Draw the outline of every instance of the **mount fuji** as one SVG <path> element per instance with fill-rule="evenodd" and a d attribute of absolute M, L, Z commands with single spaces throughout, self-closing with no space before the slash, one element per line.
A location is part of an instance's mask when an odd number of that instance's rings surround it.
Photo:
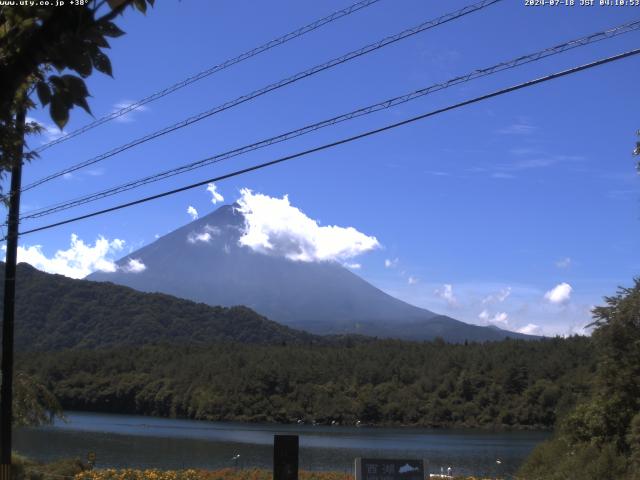
<path fill-rule="evenodd" d="M 216 210 L 164 236 L 119 260 L 115 272 L 93 272 L 87 280 L 112 282 L 146 292 L 159 292 L 215 306 L 244 305 L 277 322 L 316 334 L 353 334 L 414 340 L 429 340 L 439 337 L 450 342 L 501 340 L 505 338 L 537 338 L 496 328 L 468 324 L 406 303 L 383 292 L 337 262 L 294 261 L 282 256 L 258 252 L 240 243 L 246 224 L 244 214 L 234 205 L 224 205 Z"/>

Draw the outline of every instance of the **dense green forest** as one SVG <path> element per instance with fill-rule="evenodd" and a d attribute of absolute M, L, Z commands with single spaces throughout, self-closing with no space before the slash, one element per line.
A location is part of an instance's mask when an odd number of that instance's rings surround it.
<path fill-rule="evenodd" d="M 130 413 L 214 420 L 285 422 L 305 421 L 376 424 L 394 424 L 442 427 L 446 426 L 535 428 L 552 427 L 558 415 L 569 410 L 586 392 L 596 366 L 589 338 L 574 337 L 536 341 L 510 340 L 495 343 L 455 345 L 438 342 L 412 343 L 388 340 L 320 345 L 278 344 L 274 345 L 218 344 L 206 346 L 151 346 L 22 354 L 18 361 L 20 367 L 41 380 L 67 409 Z"/>
<path fill-rule="evenodd" d="M 592 336 L 597 362 L 597 370 L 593 378 L 589 395 L 581 400 L 576 407 L 559 421 L 554 438 L 538 447 L 529 458 L 521 470 L 521 477 L 530 480 L 640 480 L 640 281 L 639 277 L 633 288 L 621 289 L 617 295 L 606 299 L 607 306 L 595 308 L 594 315 L 596 328 Z"/>
<path fill-rule="evenodd" d="M 107 283 L 89 282 L 41 272 L 26 264 L 18 264 L 16 299 L 16 347 L 21 350 L 53 350 L 65 348 L 92 348 L 147 344 L 170 341 L 179 344 L 201 344 L 230 341 L 246 343 L 310 343 L 328 341 L 321 337 L 287 327 L 269 320 L 246 307 L 214 307 L 162 294 L 142 293 L 130 288 Z M 4 263 L 0 263 L 0 279 L 3 279 Z"/>

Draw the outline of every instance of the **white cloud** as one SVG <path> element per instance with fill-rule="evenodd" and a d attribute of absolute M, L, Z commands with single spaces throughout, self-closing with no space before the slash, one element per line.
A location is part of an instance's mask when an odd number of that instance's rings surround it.
<path fill-rule="evenodd" d="M 358 270 L 361 269 L 361 264 L 357 263 L 346 263 L 344 264 L 343 264 L 346 268 Z"/>
<path fill-rule="evenodd" d="M 128 273 L 139 273 L 146 270 L 146 265 L 140 260 L 131 258 L 125 266 L 120 268 L 125 272 Z"/>
<path fill-rule="evenodd" d="M 248 189 L 241 189 L 241 198 L 237 201 L 239 210 L 245 217 L 245 230 L 239 241 L 240 245 L 247 246 L 256 252 L 279 255 L 294 261 L 344 261 L 381 246 L 374 236 L 368 236 L 352 227 L 320 226 L 317 221 L 310 218 L 297 208 L 292 206 L 287 195 L 282 198 L 276 198 L 261 194 L 255 193 Z"/>
<path fill-rule="evenodd" d="M 450 306 L 456 305 L 457 300 L 453 292 L 453 288 L 451 284 L 444 284 L 442 287 L 435 290 L 434 294 L 440 298 L 445 300 Z"/>
<path fill-rule="evenodd" d="M 500 303 L 506 300 L 510 295 L 512 290 L 510 286 L 502 289 L 498 292 L 487 296 L 482 300 L 482 303 L 485 304 Z"/>
<path fill-rule="evenodd" d="M 56 140 L 61 137 L 67 134 L 67 132 L 58 128 L 58 127 L 52 124 L 45 122 L 43 122 L 31 117 L 26 117 L 26 122 L 34 122 L 38 124 L 42 129 L 41 135 L 45 136 L 41 143 L 47 143 Z"/>
<path fill-rule="evenodd" d="M 72 234 L 70 248 L 66 250 L 59 250 L 51 257 L 47 257 L 44 253 L 41 245 L 18 247 L 18 262 L 26 262 L 38 269 L 50 273 L 61 274 L 73 278 L 82 278 L 97 270 L 108 272 L 114 272 L 118 269 L 111 257 L 124 248 L 125 241 L 119 239 L 109 240 L 99 235 L 94 245 L 85 244 L 76 234 Z"/>
<path fill-rule="evenodd" d="M 399 258 L 395 257 L 397 258 L 391 259 L 385 259 L 384 264 L 385 267 L 388 268 L 396 268 L 399 262 Z"/>
<path fill-rule="evenodd" d="M 564 282 L 557 285 L 552 289 L 545 293 L 544 298 L 551 303 L 556 304 L 562 304 L 568 302 L 570 298 L 573 289 L 568 283 Z"/>
<path fill-rule="evenodd" d="M 519 158 L 515 161 L 496 165 L 497 173 L 494 175 L 500 175 L 504 178 L 508 178 L 509 175 L 513 176 L 512 173 L 525 170 L 547 168 L 562 164 L 575 164 L 585 161 L 584 157 L 577 155 L 548 154 L 527 158 Z"/>
<path fill-rule="evenodd" d="M 482 320 L 490 324 L 499 324 L 504 327 L 508 327 L 508 314 L 505 312 L 499 312 L 493 315 L 492 315 L 485 309 L 477 316 Z"/>
<path fill-rule="evenodd" d="M 211 201 L 213 204 L 217 204 L 218 202 L 222 202 L 224 201 L 224 197 L 217 191 L 217 186 L 213 183 L 209 183 L 206 190 L 211 193 L 212 197 Z"/>
<path fill-rule="evenodd" d="M 515 178 L 515 175 L 503 172 L 496 172 L 491 174 L 491 177 L 497 179 L 511 179 Z"/>
<path fill-rule="evenodd" d="M 499 312 L 494 315 L 494 317 L 489 321 L 492 323 L 496 323 L 506 325 L 504 326 L 508 325 L 508 314 L 505 312 Z"/>
<path fill-rule="evenodd" d="M 209 243 L 213 237 L 219 235 L 221 232 L 219 228 L 208 225 L 207 224 L 201 232 L 190 232 L 186 240 L 190 243 L 194 244 L 198 242 Z"/>
<path fill-rule="evenodd" d="M 122 115 L 115 118 L 117 122 L 125 123 L 129 123 L 134 121 L 134 112 L 143 112 L 148 111 L 148 107 L 144 105 L 140 105 L 133 108 L 125 114 Z M 112 112 L 114 113 L 121 110 L 129 107 L 136 102 L 128 100 L 124 100 L 114 104 Z"/>
<path fill-rule="evenodd" d="M 537 128 L 525 121 L 521 120 L 520 121 L 498 130 L 497 133 L 505 135 L 529 135 L 535 132 Z"/>
<path fill-rule="evenodd" d="M 561 336 L 567 337 L 573 335 L 589 336 L 593 331 L 594 327 L 589 321 L 588 323 L 574 324 L 569 326 L 568 330 Z"/>
<path fill-rule="evenodd" d="M 414 285 L 420 282 L 418 278 L 413 276 L 409 276 L 407 280 L 407 283 L 410 285 Z"/>
<path fill-rule="evenodd" d="M 567 257 L 561 259 L 556 262 L 556 266 L 559 268 L 567 268 L 571 265 L 572 261 L 571 258 Z"/>
<path fill-rule="evenodd" d="M 188 206 L 187 211 L 187 213 L 191 216 L 192 220 L 196 220 L 197 219 L 199 215 L 197 210 L 192 206 Z"/>
<path fill-rule="evenodd" d="M 101 168 L 97 168 L 93 169 L 90 169 L 85 171 L 85 174 L 89 176 L 95 177 L 102 176 L 105 174 L 105 169 Z"/>
<path fill-rule="evenodd" d="M 523 327 L 519 328 L 517 331 L 524 334 L 531 335 L 541 335 L 542 333 L 542 328 L 538 325 L 531 323 L 529 323 Z"/>
<path fill-rule="evenodd" d="M 187 238 L 188 242 L 194 244 L 198 242 L 209 243 L 211 239 L 212 238 L 210 233 L 208 232 L 202 232 L 200 233 L 190 233 Z"/>

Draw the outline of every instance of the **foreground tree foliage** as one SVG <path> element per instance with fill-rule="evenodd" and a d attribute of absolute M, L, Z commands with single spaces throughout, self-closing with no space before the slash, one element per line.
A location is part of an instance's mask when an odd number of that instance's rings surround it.
<path fill-rule="evenodd" d="M 552 480 L 599 480 L 604 478 L 640 480 L 640 279 L 636 279 L 634 288 L 621 288 L 616 296 L 606 298 L 606 306 L 594 309 L 595 329 L 593 339 L 596 350 L 598 365 L 591 396 L 585 401 L 580 403 L 560 424 L 555 438 L 536 449 L 521 470 L 521 478 Z"/>
<path fill-rule="evenodd" d="M 30 109 L 37 105 L 28 97 L 35 91 L 42 106 L 48 108 L 52 119 L 62 129 L 68 121 L 70 110 L 76 105 L 91 113 L 87 100 L 90 95 L 84 81 L 94 69 L 108 75 L 112 75 L 111 63 L 105 51 L 110 46 L 106 38 L 119 37 L 125 33 L 113 22 L 127 7 L 132 6 L 144 13 L 148 5 L 153 5 L 155 0 L 116 0 L 98 1 L 84 1 L 82 5 L 58 7 L 31 4 L 27 2 L 0 8 L 0 176 L 11 169 L 16 145 L 22 142 L 21 128 L 15 122 L 15 115 L 21 108 Z M 29 122 L 26 128 L 27 134 L 39 131 L 36 123 Z M 25 161 L 34 158 L 34 153 L 26 152 Z"/>
<path fill-rule="evenodd" d="M 13 416 L 14 425 L 19 426 L 36 426 L 51 423 L 55 416 L 63 418 L 62 408 L 56 398 L 43 384 L 33 377 L 22 372 L 18 372 L 14 378 Z"/>
<path fill-rule="evenodd" d="M 153 415 L 201 419 L 259 422 L 307 422 L 353 424 L 399 425 L 528 428 L 551 428 L 558 416 L 567 411 L 586 393 L 595 369 L 589 338 L 581 337 L 536 341 L 507 340 L 493 343 L 452 345 L 441 342 L 413 343 L 389 340 L 367 341 L 344 339 L 331 344 L 304 344 L 252 345 L 232 343 L 203 346 L 167 345 L 35 353 L 24 354 L 18 360 L 20 365 L 50 388 L 66 409 Z"/>
<path fill-rule="evenodd" d="M 51 423 L 54 417 L 63 418 L 63 411 L 61 406 L 56 398 L 47 387 L 34 377 L 23 372 L 17 372 L 14 378 L 13 407 L 13 422 L 15 426 L 37 426 Z"/>

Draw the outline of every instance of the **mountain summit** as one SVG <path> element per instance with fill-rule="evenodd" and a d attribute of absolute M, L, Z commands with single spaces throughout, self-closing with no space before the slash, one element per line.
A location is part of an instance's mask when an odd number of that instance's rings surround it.
<path fill-rule="evenodd" d="M 451 342 L 497 340 L 507 337 L 526 338 L 522 334 L 468 324 L 410 305 L 383 292 L 338 263 L 330 261 L 315 262 L 290 260 L 280 255 L 261 253 L 241 244 L 240 240 L 245 230 L 245 216 L 233 205 L 224 205 L 208 215 L 194 221 L 166 235 L 119 260 L 116 272 L 96 272 L 88 276 L 88 280 L 113 282 L 147 292 L 159 292 L 216 306 L 244 305 L 277 322 L 318 334 L 336 334 L 349 333 L 416 340 L 425 340 L 441 337 Z"/>

